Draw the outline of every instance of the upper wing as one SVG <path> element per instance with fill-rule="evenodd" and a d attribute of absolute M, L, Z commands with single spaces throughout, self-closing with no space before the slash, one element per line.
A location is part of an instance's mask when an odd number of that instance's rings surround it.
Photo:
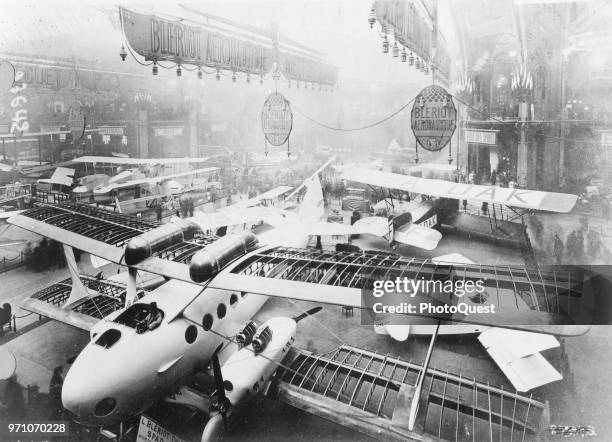
<path fill-rule="evenodd" d="M 211 157 L 199 158 L 154 158 L 125 158 L 115 157 L 93 156 L 81 156 L 83 157 L 74 158 L 71 162 L 78 163 L 98 163 L 120 165 L 151 165 L 174 164 L 179 164 L 202 163 L 211 159 Z"/>
<path fill-rule="evenodd" d="M 476 297 L 470 302 L 496 304 L 499 314 L 442 315 L 445 320 L 540 331 L 547 333 L 566 334 L 584 333 L 585 328 L 569 330 L 562 327 L 552 327 L 574 324 L 566 312 L 579 313 L 584 296 L 583 279 L 575 274 L 559 272 L 551 273 L 519 267 L 460 264 L 437 264 L 427 260 L 402 257 L 392 253 L 375 252 L 353 253 L 267 246 L 259 249 L 235 260 L 206 284 L 214 288 L 363 308 L 362 293 L 369 294 L 374 274 L 378 279 L 391 280 L 407 278 L 411 280 L 484 280 L 486 296 Z M 59 206 L 40 206 L 12 217 L 8 222 L 125 266 L 124 247 L 129 240 L 157 227 L 155 223 L 81 204 L 67 204 Z M 216 237 L 197 235 L 191 240 L 185 241 L 182 236 L 174 235 L 152 254 L 132 266 L 137 269 L 191 283 L 189 264 L 193 255 L 215 241 Z M 440 318 L 439 314 L 424 312 L 423 316 Z M 453 297 L 446 294 L 442 301 L 446 303 Z M 171 226 L 160 226 L 166 232 Z"/>
<path fill-rule="evenodd" d="M 114 263 L 124 265 L 124 249 L 129 240 L 158 227 L 157 223 L 83 204 L 69 203 L 61 205 L 40 205 L 10 218 L 9 223 L 55 240 L 62 243 L 97 256 Z M 201 234 L 189 240 L 178 239 L 142 262 L 134 265 L 136 269 L 168 277 L 190 282 L 188 264 L 195 253 L 214 241 L 217 237 Z"/>
<path fill-rule="evenodd" d="M 201 173 L 213 172 L 220 169 L 216 167 L 210 167 L 190 171 L 148 178 L 137 179 L 118 183 L 112 183 L 95 189 L 96 192 L 107 192 L 118 189 L 144 184 L 158 184 L 171 179 L 194 175 Z"/>
<path fill-rule="evenodd" d="M 379 279 L 394 281 L 405 277 L 412 280 L 483 280 L 486 296 L 472 298 L 471 304 L 494 304 L 497 308 L 495 314 L 443 315 L 425 312 L 420 315 L 455 322 L 472 323 L 565 335 L 583 334 L 589 326 L 576 326 L 566 312 L 570 304 L 575 312 L 583 296 L 582 280 L 576 275 L 551 274 L 522 267 L 436 264 L 430 261 L 413 258 L 405 258 L 391 253 L 377 252 L 351 253 L 277 247 L 264 247 L 235 262 L 212 279 L 208 286 L 221 289 L 250 292 L 264 295 L 363 308 L 368 308 L 362 297 L 371 295 L 372 275 L 379 275 Z M 437 300 L 448 303 L 449 295 Z"/>
<path fill-rule="evenodd" d="M 497 203 L 521 208 L 565 213 L 571 211 L 577 200 L 577 195 L 520 189 L 506 188 L 501 187 L 458 183 L 442 180 L 421 178 L 412 176 L 353 167 L 342 171 L 341 179 L 364 183 L 369 185 L 446 198 L 466 200 L 475 200 L 483 202 Z"/>

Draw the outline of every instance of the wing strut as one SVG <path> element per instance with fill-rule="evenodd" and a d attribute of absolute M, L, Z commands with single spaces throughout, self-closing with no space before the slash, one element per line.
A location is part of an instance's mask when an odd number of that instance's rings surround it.
<path fill-rule="evenodd" d="M 432 335 L 430 343 L 426 357 L 423 366 L 422 370 L 417 381 L 416 389 L 412 400 L 409 418 L 408 427 L 411 432 L 414 427 L 418 411 L 419 403 L 424 380 L 425 379 L 433 351 L 434 346 L 439 330 L 440 326 L 440 322 L 438 319 L 437 325 Z"/>
<path fill-rule="evenodd" d="M 128 271 L 127 290 L 126 290 L 124 306 L 126 308 L 130 306 L 138 300 L 137 293 L 137 283 L 136 281 L 138 270 L 130 266 L 128 267 Z"/>

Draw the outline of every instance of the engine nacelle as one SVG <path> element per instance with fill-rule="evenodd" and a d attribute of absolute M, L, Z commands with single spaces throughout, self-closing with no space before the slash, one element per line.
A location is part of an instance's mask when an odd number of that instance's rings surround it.
<path fill-rule="evenodd" d="M 253 397 L 262 391 L 266 384 L 277 369 L 289 350 L 295 339 L 297 324 L 293 319 L 286 317 L 276 317 L 266 321 L 259 330 L 269 330 L 270 338 L 267 342 L 265 357 L 254 351 L 254 343 L 242 348 L 231 355 L 221 368 L 228 399 L 234 407 L 247 396 Z"/>
<path fill-rule="evenodd" d="M 262 327 L 253 338 L 252 346 L 255 353 L 261 353 L 266 347 L 272 339 L 272 331 L 269 326 Z"/>
<path fill-rule="evenodd" d="M 257 331 L 257 324 L 253 321 L 249 321 L 237 335 L 236 338 L 237 343 L 242 347 L 248 346 L 252 341 Z"/>
<path fill-rule="evenodd" d="M 237 258 L 255 249 L 258 245 L 258 239 L 252 232 L 244 232 L 229 234 L 217 240 L 195 254 L 192 258 L 190 265 L 190 277 L 195 282 L 200 283 L 208 280 L 219 272 L 228 264 Z"/>
<path fill-rule="evenodd" d="M 128 243 L 125 250 L 125 264 L 130 265 L 137 264 L 150 257 L 155 253 L 165 249 L 172 245 L 185 241 L 190 240 L 198 233 L 202 232 L 201 228 L 196 222 L 185 220 L 178 220 L 180 221 L 165 224 L 131 239 Z"/>

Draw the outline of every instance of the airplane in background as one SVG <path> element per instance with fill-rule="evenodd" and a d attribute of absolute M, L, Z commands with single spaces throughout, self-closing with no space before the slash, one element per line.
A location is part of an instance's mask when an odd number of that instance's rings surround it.
<path fill-rule="evenodd" d="M 329 234 L 335 227 L 323 222 L 323 195 L 317 174 L 306 183 L 306 192 L 296 214 L 285 213 L 277 227 L 257 237 L 251 232 L 232 233 L 220 238 L 205 236 L 208 225 L 201 225 L 195 217 L 156 227 L 143 223 L 139 229 L 129 217 L 129 230 L 120 230 L 122 215 L 106 227 L 105 220 L 87 214 L 98 209 L 89 206 L 65 212 L 61 206 L 36 208 L 11 218 L 10 223 L 55 239 L 64 244 L 73 280 L 73 291 L 63 307 L 51 306 L 35 299 L 27 299 L 24 308 L 90 331 L 91 340 L 78 356 L 66 376 L 62 392 L 63 405 L 85 423 L 98 426 L 120 421 L 143 412 L 157 402 L 166 399 L 188 405 L 221 417 L 210 421 L 203 433 L 204 440 L 222 431 L 222 422 L 242 399 L 257 394 L 269 379 L 293 342 L 297 318 L 277 318 L 258 326 L 250 322 L 269 296 L 362 308 L 362 291 L 372 273 L 382 272 L 390 278 L 414 268 L 436 277 L 440 271 L 454 271 L 461 278 L 461 270 L 426 262 L 415 263 L 392 254 L 334 253 L 305 249 L 311 235 Z M 74 258 L 70 256 L 72 246 L 128 268 L 127 288 L 122 306 L 99 321 L 69 308 L 86 299 L 96 299 L 89 289 L 81 288 Z M 505 326 L 521 330 L 573 336 L 584 331 L 566 328 L 567 318 L 560 312 L 550 313 L 541 306 L 519 306 L 515 299 L 521 294 L 502 293 L 501 310 L 511 318 L 518 314 L 534 325 L 519 323 L 499 324 L 499 319 L 477 314 L 474 320 L 460 315 L 444 316 L 447 321 L 473 322 L 487 326 Z M 217 393 L 214 400 L 198 399 L 184 387 L 186 380 L 214 362 L 218 354 L 220 362 L 216 374 Z M 169 281 L 141 297 L 136 285 L 138 271 L 164 276 Z M 237 332 L 243 347 L 226 345 Z M 188 247 L 190 260 L 184 254 L 173 252 L 180 246 Z M 491 303 L 496 300 L 491 296 L 484 302 Z M 411 416 L 410 430 L 415 426 Z M 78 223 L 81 215 L 86 223 Z"/>
<path fill-rule="evenodd" d="M 392 246 L 396 243 L 406 244 L 429 250 L 435 249 L 442 236 L 439 231 L 433 229 L 441 224 L 445 216 L 458 210 L 460 200 L 476 201 L 481 203 L 500 204 L 516 210 L 533 211 L 546 211 L 564 213 L 571 211 L 577 200 L 577 195 L 522 189 L 460 183 L 437 179 L 423 178 L 351 166 L 336 166 L 340 173 L 340 178 L 347 181 L 362 183 L 374 188 L 389 189 L 389 194 L 374 206 L 375 211 L 383 216 L 364 217 L 355 223 L 356 227 L 369 229 L 371 234 L 379 236 L 384 235 Z M 392 198 L 391 190 L 420 195 L 420 198 L 407 201 L 401 198 Z"/>
<path fill-rule="evenodd" d="M 212 176 L 219 173 L 220 169 L 216 167 L 208 167 L 189 171 L 152 177 L 148 177 L 134 169 L 127 169 L 112 178 L 105 184 L 93 188 L 93 196 L 96 203 L 105 204 L 116 200 L 120 202 L 126 200 L 145 198 L 151 199 L 176 195 L 187 190 L 198 189 L 205 190 L 209 185 Z"/>
<path fill-rule="evenodd" d="M 94 202 L 105 204 L 128 199 L 140 199 L 142 194 L 145 201 L 178 194 L 186 190 L 201 189 L 209 186 L 210 178 L 217 173 L 220 169 L 203 167 L 193 170 L 193 165 L 202 165 L 211 158 L 165 158 L 149 159 L 106 157 L 85 156 L 74 159 L 55 168 L 51 177 L 37 180 L 37 188 L 45 201 L 63 201 L 73 196 L 77 201 Z M 94 173 L 76 178 L 77 174 L 75 167 L 86 173 L 92 168 Z M 175 169 L 174 173 L 163 173 L 166 168 Z M 110 173 L 98 173 L 101 169 Z"/>

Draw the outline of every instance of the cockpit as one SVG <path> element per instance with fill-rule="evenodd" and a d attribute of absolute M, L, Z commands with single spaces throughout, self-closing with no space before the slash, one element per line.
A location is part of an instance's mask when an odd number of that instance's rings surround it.
<path fill-rule="evenodd" d="M 136 303 L 129 307 L 122 313 L 114 319 L 115 323 L 121 324 L 135 329 L 137 334 L 141 334 L 156 329 L 161 323 L 164 316 L 164 312 L 158 308 L 155 302 L 149 303 Z"/>

